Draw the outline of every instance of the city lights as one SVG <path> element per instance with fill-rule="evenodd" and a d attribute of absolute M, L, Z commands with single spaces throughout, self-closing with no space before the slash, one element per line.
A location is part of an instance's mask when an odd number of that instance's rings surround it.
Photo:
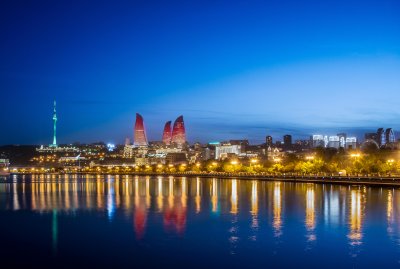
<path fill-rule="evenodd" d="M 54 1 L 0 1 L 1 40 L 0 59 L 1 114 L 0 121 L 0 222 L 2 230 L 0 256 L 2 268 L 170 268 L 174 269 L 271 268 L 400 268 L 400 124 L 397 103 L 400 98 L 400 0 L 336 1 L 233 1 L 229 0 L 151 1 Z"/>

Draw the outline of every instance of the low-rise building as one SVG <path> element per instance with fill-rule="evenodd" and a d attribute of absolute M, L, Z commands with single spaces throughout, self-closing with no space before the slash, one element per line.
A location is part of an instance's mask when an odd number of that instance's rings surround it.
<path fill-rule="evenodd" d="M 242 146 L 240 145 L 236 145 L 226 144 L 224 145 L 220 145 L 215 147 L 215 159 L 224 159 L 228 157 L 228 155 L 237 155 L 241 154 L 242 150 Z"/>

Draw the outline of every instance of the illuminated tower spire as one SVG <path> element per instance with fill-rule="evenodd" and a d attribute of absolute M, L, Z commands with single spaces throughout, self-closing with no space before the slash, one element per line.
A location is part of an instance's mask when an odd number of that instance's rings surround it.
<path fill-rule="evenodd" d="M 52 146 L 56 147 L 57 146 L 56 135 L 56 127 L 57 121 L 56 106 L 56 102 L 54 99 L 54 107 L 53 122 L 54 123 L 53 130 L 54 131 L 53 138 L 53 142 Z"/>

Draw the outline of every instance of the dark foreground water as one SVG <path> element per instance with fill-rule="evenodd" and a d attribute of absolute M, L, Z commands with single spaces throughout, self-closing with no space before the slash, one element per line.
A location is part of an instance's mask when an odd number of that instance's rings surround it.
<path fill-rule="evenodd" d="M 157 177 L 112 176 L 14 176 L 0 181 L 0 268 L 43 268 L 47 267 L 88 268 L 289 268 L 400 268 L 400 191 L 396 189 L 355 186 L 323 185 L 304 183 L 288 183 L 217 179 Z"/>

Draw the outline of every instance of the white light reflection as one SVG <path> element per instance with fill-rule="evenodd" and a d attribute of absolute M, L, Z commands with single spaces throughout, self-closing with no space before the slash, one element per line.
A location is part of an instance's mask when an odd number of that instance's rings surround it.
<path fill-rule="evenodd" d="M 201 210 L 201 185 L 200 185 L 201 183 L 199 178 L 196 178 L 196 195 L 195 199 L 196 213 L 199 213 Z"/>
<path fill-rule="evenodd" d="M 108 185 L 107 204 L 107 211 L 108 219 L 111 221 L 115 213 L 115 195 L 114 184 L 114 180 L 113 178 L 109 178 L 108 182 L 107 186 Z"/>
<path fill-rule="evenodd" d="M 218 211 L 218 184 L 217 179 L 213 178 L 212 181 L 212 189 L 211 193 L 212 193 L 211 199 L 212 207 L 212 212 L 215 213 Z"/>
<path fill-rule="evenodd" d="M 316 240 L 316 236 L 314 232 L 315 226 L 315 201 L 314 184 L 307 184 L 306 197 L 306 216 L 305 223 L 307 231 L 307 239 L 309 242 L 314 241 Z"/>
<path fill-rule="evenodd" d="M 349 232 L 348 236 L 349 240 L 349 243 L 352 248 L 350 250 L 350 256 L 357 257 L 360 250 L 359 248 L 362 244 L 363 235 L 362 231 L 363 217 L 363 206 L 364 208 L 363 199 L 363 190 L 359 189 L 352 189 L 350 195 L 350 201 L 349 224 Z"/>
<path fill-rule="evenodd" d="M 258 197 L 257 190 L 258 182 L 255 180 L 252 181 L 251 201 L 251 212 L 250 212 L 252 217 L 251 226 L 251 228 L 253 232 L 257 232 L 258 228 L 259 228 L 258 217 Z M 257 239 L 257 237 L 255 234 L 252 236 L 250 236 L 250 239 L 254 241 L 258 240 Z"/>
<path fill-rule="evenodd" d="M 281 183 L 277 181 L 274 185 L 274 191 L 273 210 L 273 225 L 275 236 L 276 237 L 278 237 L 282 235 L 282 218 L 281 214 L 282 210 L 282 206 L 281 187 Z"/>

